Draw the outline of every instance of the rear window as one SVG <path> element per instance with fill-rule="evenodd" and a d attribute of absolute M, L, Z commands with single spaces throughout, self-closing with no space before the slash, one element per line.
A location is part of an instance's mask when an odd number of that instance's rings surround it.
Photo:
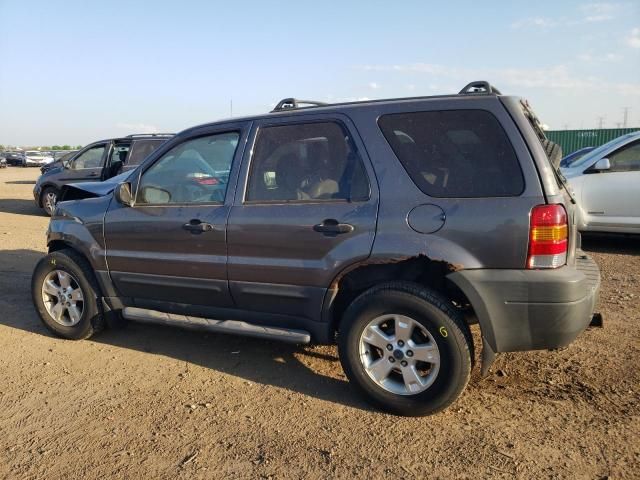
<path fill-rule="evenodd" d="M 499 122 L 490 112 L 481 110 L 443 111 L 417 112 L 383 115 L 379 120 L 379 125 L 385 137 L 413 181 L 425 194 L 435 197 L 487 197 L 520 195 L 524 189 L 523 175 L 515 152 Z"/>
<path fill-rule="evenodd" d="M 159 146 L 165 141 L 161 140 L 139 140 L 134 142 L 128 159 L 127 164 L 131 166 L 134 165 L 138 165 Z"/>

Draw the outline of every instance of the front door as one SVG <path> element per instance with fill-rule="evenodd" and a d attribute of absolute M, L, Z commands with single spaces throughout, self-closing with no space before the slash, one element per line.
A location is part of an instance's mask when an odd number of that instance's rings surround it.
<path fill-rule="evenodd" d="M 192 306 L 232 307 L 227 281 L 226 222 L 231 202 L 234 186 L 228 182 L 235 156 L 241 157 L 239 146 L 243 140 L 244 124 L 233 124 L 222 130 L 200 132 L 197 136 L 171 143 L 139 176 L 134 206 L 124 206 L 113 200 L 105 218 L 105 236 L 109 273 L 121 296 L 133 298 L 137 306 L 187 314 Z"/>
<path fill-rule="evenodd" d="M 93 181 L 100 181 L 104 164 L 110 152 L 111 142 L 100 142 L 89 146 L 75 156 L 69 164 L 64 170 L 60 179 L 65 183 Z"/>
<path fill-rule="evenodd" d="M 334 279 L 345 267 L 369 257 L 374 240 L 378 199 L 377 187 L 368 180 L 374 178 L 360 142 L 354 139 L 352 127 L 346 118 L 315 115 L 302 120 L 298 117 L 258 122 L 252 131 L 253 149 L 247 150 L 240 178 L 246 179 L 245 188 L 238 188 L 228 224 L 229 277 L 231 292 L 238 308 L 255 312 L 287 315 L 298 319 L 318 321 L 326 291 Z"/>

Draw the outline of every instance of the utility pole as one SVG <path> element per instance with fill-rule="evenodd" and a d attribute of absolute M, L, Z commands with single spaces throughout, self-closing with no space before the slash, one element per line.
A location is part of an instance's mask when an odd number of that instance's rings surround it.
<path fill-rule="evenodd" d="M 623 128 L 627 128 L 628 124 L 628 122 L 630 107 L 624 107 L 623 110 Z"/>
<path fill-rule="evenodd" d="M 597 116 L 597 121 L 598 129 L 603 129 L 605 118 L 604 116 L 599 116 L 598 118 Z"/>
<path fill-rule="evenodd" d="M 230 117 L 233 117 L 233 101 L 234 100 L 230 99 Z"/>

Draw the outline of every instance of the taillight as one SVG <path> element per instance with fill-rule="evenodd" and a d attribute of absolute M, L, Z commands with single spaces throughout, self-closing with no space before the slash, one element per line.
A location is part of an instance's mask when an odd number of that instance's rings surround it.
<path fill-rule="evenodd" d="M 527 262 L 527 269 L 558 268 L 566 263 L 568 246 L 568 232 L 567 215 L 563 205 L 538 205 L 531 210 L 529 242 Z"/>

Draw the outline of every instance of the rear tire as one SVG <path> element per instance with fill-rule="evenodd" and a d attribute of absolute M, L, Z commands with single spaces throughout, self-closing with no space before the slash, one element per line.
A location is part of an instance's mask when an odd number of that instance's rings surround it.
<path fill-rule="evenodd" d="M 81 255 L 70 249 L 64 249 L 49 254 L 40 260 L 33 271 L 31 289 L 33 303 L 45 327 L 53 333 L 63 338 L 76 340 L 87 339 L 104 328 L 104 317 L 99 300 L 101 296 L 99 287 L 91 266 Z"/>
<path fill-rule="evenodd" d="M 434 291 L 416 284 L 405 282 L 390 282 L 373 287 L 359 296 L 348 308 L 343 317 L 338 338 L 340 361 L 347 376 L 354 387 L 367 401 L 388 412 L 405 416 L 417 416 L 434 414 L 448 407 L 460 396 L 469 381 L 472 364 L 473 343 L 469 329 L 460 315 L 446 298 Z"/>

